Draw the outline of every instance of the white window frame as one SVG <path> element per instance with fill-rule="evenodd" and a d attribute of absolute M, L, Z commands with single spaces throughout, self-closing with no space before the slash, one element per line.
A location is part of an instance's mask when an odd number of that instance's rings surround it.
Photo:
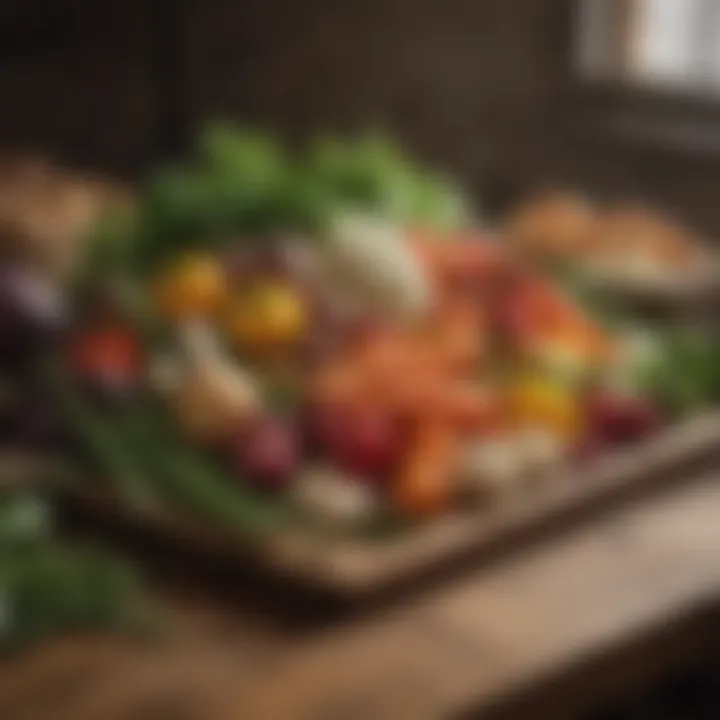
<path fill-rule="evenodd" d="M 656 89 L 683 95 L 708 94 L 720 98 L 720 0 L 577 0 L 578 13 L 576 19 L 576 67 L 584 80 L 614 83 L 649 90 Z M 667 36 L 675 27 L 681 33 L 669 43 Z"/>

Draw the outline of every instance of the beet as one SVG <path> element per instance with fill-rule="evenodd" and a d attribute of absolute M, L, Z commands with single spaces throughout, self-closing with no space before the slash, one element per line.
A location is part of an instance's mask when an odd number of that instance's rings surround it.
<path fill-rule="evenodd" d="M 657 406 L 648 399 L 636 397 L 615 395 L 607 392 L 595 394 L 588 402 L 588 423 L 592 434 L 612 444 L 624 444 L 636 442 L 654 433 L 662 424 L 662 416 Z"/>
<path fill-rule="evenodd" d="M 295 428 L 291 422 L 271 417 L 262 417 L 254 420 L 242 430 L 233 447 L 235 467 L 240 477 L 245 477 L 259 489 L 266 490 L 280 490 L 287 486 L 299 470 L 300 464 L 300 442 Z"/>
<path fill-rule="evenodd" d="M 380 481 L 391 471 L 396 462 L 400 446 L 399 429 L 396 422 L 385 414 L 370 410 L 330 408 L 322 408 L 315 411 L 309 418 L 310 428 L 309 433 L 314 439 L 322 454 L 326 456 L 337 468 L 350 474 Z"/>

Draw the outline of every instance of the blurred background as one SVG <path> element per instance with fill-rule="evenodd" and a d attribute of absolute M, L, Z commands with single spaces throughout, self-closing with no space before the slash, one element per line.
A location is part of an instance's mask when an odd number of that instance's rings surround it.
<path fill-rule="evenodd" d="M 450 0 L 441 4 L 406 0 L 250 0 L 246 1 L 132 0 L 5 0 L 0 9 L 0 92 L 4 100 L 0 121 L 1 143 L 41 146 L 78 163 L 132 175 L 161 155 L 181 151 L 202 119 L 221 116 L 269 126 L 291 137 L 373 125 L 390 130 L 419 156 L 452 171 L 493 208 L 538 184 L 575 184 L 604 195 L 628 195 L 653 200 L 712 231 L 720 226 L 714 191 L 718 171 L 713 161 L 719 144 L 714 125 L 720 81 L 720 57 L 715 40 L 720 30 L 720 6 L 712 0 Z"/>
<path fill-rule="evenodd" d="M 271 129 L 294 142 L 326 132 L 353 132 L 370 127 L 388 131 L 420 159 L 455 176 L 490 216 L 501 213 L 523 196 L 541 187 L 581 188 L 599 198 L 629 198 L 651 202 L 712 235 L 720 230 L 720 124 L 720 0 L 213 0 L 1 0 L 0 13 L 0 148 L 46 152 L 69 164 L 133 180 L 161 160 L 185 153 L 202 123 L 211 118 L 227 118 Z M 694 664 L 597 718 L 719 717 L 718 662 Z"/>

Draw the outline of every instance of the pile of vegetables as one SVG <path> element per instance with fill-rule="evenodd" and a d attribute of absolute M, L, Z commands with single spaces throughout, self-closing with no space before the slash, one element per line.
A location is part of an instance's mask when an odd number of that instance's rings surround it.
<path fill-rule="evenodd" d="M 160 169 L 143 186 L 135 213 L 111 212 L 95 227 L 91 264 L 98 263 L 104 271 L 128 264 L 135 272 L 163 261 L 168 254 L 201 242 L 217 247 L 249 242 L 266 233 L 281 230 L 313 234 L 323 230 L 341 211 L 353 211 L 383 217 L 402 224 L 445 229 L 465 222 L 470 209 L 462 192 L 444 177 L 419 168 L 382 135 L 370 134 L 353 141 L 328 137 L 292 154 L 273 137 L 260 131 L 240 131 L 230 126 L 213 124 L 202 130 L 191 162 Z"/>
<path fill-rule="evenodd" d="M 689 333 L 664 333 L 603 320 L 565 289 L 480 229 L 460 191 L 415 165 L 384 140 L 324 141 L 292 154 L 268 135 L 215 126 L 203 133 L 192 161 L 158 173 L 145 186 L 131 212 L 106 214 L 90 235 L 81 268 L 68 293 L 70 308 L 48 333 L 61 339 L 41 374 L 43 386 L 82 445 L 94 479 L 140 513 L 172 511 L 230 531 L 262 534 L 293 521 L 356 529 L 387 520 L 424 521 L 475 498 L 521 489 L 564 466 L 646 438 L 668 421 L 716 400 L 720 394 L 720 365 L 716 343 Z"/>

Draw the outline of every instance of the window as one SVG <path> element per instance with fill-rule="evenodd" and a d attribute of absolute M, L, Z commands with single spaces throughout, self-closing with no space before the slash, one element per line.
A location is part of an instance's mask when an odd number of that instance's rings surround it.
<path fill-rule="evenodd" d="M 663 89 L 720 94 L 720 0 L 579 0 L 579 38 L 578 59 L 582 76 L 616 82 L 633 86 L 658 87 Z"/>

